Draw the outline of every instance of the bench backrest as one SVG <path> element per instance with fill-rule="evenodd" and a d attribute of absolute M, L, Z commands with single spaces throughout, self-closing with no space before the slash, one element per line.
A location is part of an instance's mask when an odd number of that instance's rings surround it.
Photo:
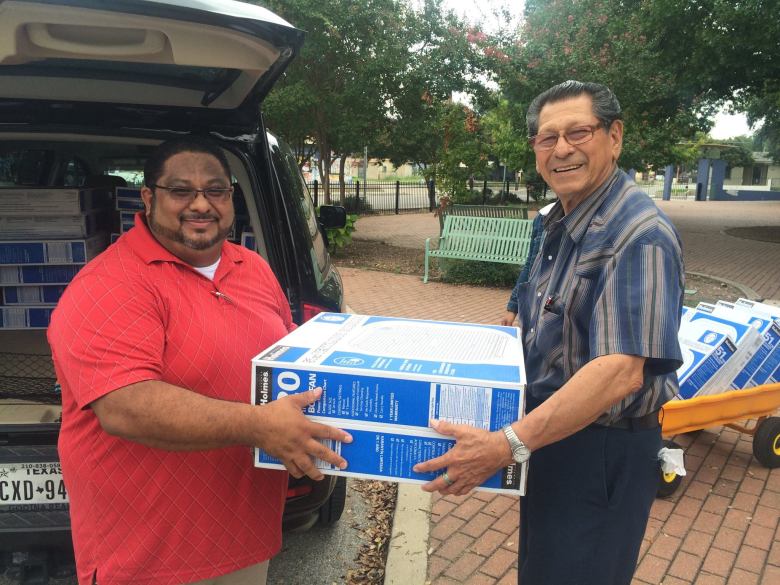
<path fill-rule="evenodd" d="M 451 251 L 481 255 L 487 257 L 516 258 L 521 264 L 525 261 L 528 254 L 531 240 L 533 220 L 458 216 L 446 215 L 439 248 Z"/>
<path fill-rule="evenodd" d="M 509 218 L 522 219 L 528 219 L 528 211 L 526 206 L 502 206 L 480 205 L 471 205 L 453 204 L 446 209 L 445 215 L 476 217 Z"/>

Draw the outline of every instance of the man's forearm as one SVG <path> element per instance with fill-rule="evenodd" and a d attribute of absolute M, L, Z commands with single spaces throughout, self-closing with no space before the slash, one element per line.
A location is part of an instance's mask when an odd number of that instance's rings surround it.
<path fill-rule="evenodd" d="M 578 431 L 593 422 L 613 405 L 628 395 L 641 389 L 643 382 L 643 369 L 645 358 L 622 355 L 610 355 L 597 358 L 584 366 L 562 387 L 542 404 L 513 426 L 518 436 L 532 451 L 562 439 Z"/>
<path fill-rule="evenodd" d="M 169 450 L 201 450 L 236 445 L 250 445 L 258 442 L 257 414 L 252 412 L 258 408 L 247 404 L 215 399 L 161 381 L 145 381 L 116 390 L 97 400 L 91 405 L 104 429 L 110 434 L 153 447 Z"/>

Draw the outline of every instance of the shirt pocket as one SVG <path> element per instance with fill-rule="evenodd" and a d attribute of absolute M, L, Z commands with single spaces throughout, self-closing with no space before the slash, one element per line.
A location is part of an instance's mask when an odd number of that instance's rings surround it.
<path fill-rule="evenodd" d="M 605 274 L 605 270 L 613 261 L 615 252 L 611 249 L 596 249 L 591 251 L 582 253 L 578 259 L 574 271 L 574 277 L 591 280 L 597 279 Z"/>

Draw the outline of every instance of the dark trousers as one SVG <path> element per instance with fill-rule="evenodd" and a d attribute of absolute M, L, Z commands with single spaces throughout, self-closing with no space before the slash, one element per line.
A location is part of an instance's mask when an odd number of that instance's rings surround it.
<path fill-rule="evenodd" d="M 531 455 L 526 494 L 520 501 L 519 585 L 630 585 L 650 511 L 658 486 L 658 452 L 661 447 L 660 428 L 634 431 L 592 425 L 563 440 L 540 449 Z"/>

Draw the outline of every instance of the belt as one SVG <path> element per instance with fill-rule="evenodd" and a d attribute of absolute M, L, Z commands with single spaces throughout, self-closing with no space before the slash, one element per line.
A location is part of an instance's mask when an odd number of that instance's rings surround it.
<path fill-rule="evenodd" d="M 631 418 L 623 418 L 616 421 L 605 424 L 595 423 L 599 426 L 635 431 L 656 428 L 660 426 L 659 417 L 659 409 L 642 416 Z"/>

